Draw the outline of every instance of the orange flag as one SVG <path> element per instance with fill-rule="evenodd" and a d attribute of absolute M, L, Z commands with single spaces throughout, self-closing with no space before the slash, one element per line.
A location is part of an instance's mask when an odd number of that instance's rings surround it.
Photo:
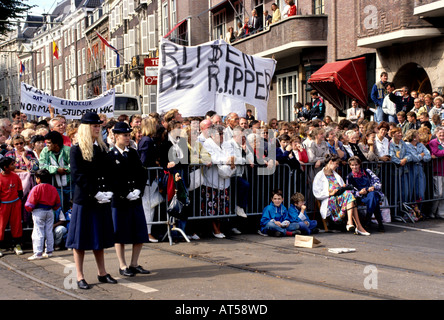
<path fill-rule="evenodd" d="M 53 43 L 53 54 L 56 59 L 59 59 L 58 51 L 58 47 L 56 43 L 55 42 L 54 40 Z"/>

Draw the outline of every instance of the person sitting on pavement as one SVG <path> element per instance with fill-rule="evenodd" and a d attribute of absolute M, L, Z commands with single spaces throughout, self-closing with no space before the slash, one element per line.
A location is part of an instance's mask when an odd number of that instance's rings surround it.
<path fill-rule="evenodd" d="M 299 224 L 296 222 L 290 223 L 287 209 L 283 204 L 283 194 L 282 190 L 278 189 L 272 192 L 271 203 L 263 209 L 262 216 L 260 222 L 260 234 L 265 235 L 270 235 L 278 237 L 287 236 L 293 236 L 296 234 L 300 234 L 299 228 Z"/>
<path fill-rule="evenodd" d="M 288 210 L 288 214 L 290 223 L 295 222 L 299 224 L 299 229 L 302 234 L 307 234 L 307 235 L 319 233 L 319 229 L 317 227 L 317 220 L 311 220 L 308 216 L 306 212 L 305 199 L 304 195 L 298 192 L 297 192 L 291 196 L 290 201 L 291 202 L 290 207 Z"/>

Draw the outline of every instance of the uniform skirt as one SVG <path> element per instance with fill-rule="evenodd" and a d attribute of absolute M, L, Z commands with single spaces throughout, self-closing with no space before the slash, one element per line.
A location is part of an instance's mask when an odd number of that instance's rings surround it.
<path fill-rule="evenodd" d="M 114 237 L 114 230 L 110 203 L 102 204 L 90 204 L 82 205 L 74 203 L 72 209 L 72 213 L 66 243 L 66 247 L 81 250 L 98 250 L 113 247 L 115 242 Z"/>
<path fill-rule="evenodd" d="M 134 205 L 130 204 L 126 206 L 112 207 L 112 217 L 114 225 L 115 243 L 124 244 L 135 244 L 146 243 L 149 241 L 148 232 L 143 205 L 141 203 Z"/>

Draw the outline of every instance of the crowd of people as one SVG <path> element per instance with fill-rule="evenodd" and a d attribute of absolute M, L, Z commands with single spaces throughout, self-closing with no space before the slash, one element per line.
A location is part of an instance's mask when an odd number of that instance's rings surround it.
<path fill-rule="evenodd" d="M 236 30 L 231 26 L 229 27 L 224 39 L 228 43 L 232 43 L 236 41 L 244 38 L 261 31 L 268 29 L 270 25 L 277 22 L 297 14 L 297 8 L 293 0 L 285 0 L 285 5 L 281 13 L 277 4 L 273 2 L 270 9 L 272 14 L 267 10 L 263 10 L 263 16 L 259 16 L 256 9 L 253 9 L 251 13 L 251 17 L 245 17 L 244 23 L 239 21 L 236 26 Z"/>
<path fill-rule="evenodd" d="M 284 195 L 279 188 L 272 191 L 269 205 L 264 207 L 257 230 L 261 236 L 291 236 L 318 232 L 317 221 L 307 215 L 306 199 L 311 193 L 319 202 L 320 217 L 336 223 L 342 223 L 347 231 L 368 237 L 374 216 L 380 231 L 384 231 L 381 210 L 384 182 L 371 169 L 362 167 L 364 162 L 391 163 L 395 167 L 382 166 L 383 170 L 395 170 L 401 183 L 395 183 L 404 202 L 423 200 L 426 188 L 432 188 L 435 199 L 430 211 L 423 213 L 429 217 L 444 218 L 444 167 L 439 159 L 444 159 L 444 116 L 441 96 L 399 90 L 382 74 L 380 83 L 375 84 L 371 97 L 375 99 L 374 121 L 368 118 L 369 108 L 360 108 L 354 99 L 345 119 L 336 122 L 325 113 L 325 103 L 319 94 L 313 90 L 311 103 L 295 106 L 296 120 L 288 122 L 273 118 L 266 123 L 256 120 L 250 109 L 244 118 L 233 112 L 224 117 L 210 110 L 205 116 L 184 118 L 176 108 L 163 114 L 135 115 L 110 118 L 103 114 L 86 113 L 80 120 L 69 120 L 52 112 L 50 117 L 30 121 L 26 115 L 15 110 L 11 118 L 0 118 L 0 241 L 4 241 L 6 225 L 10 226 L 13 247 L 16 254 L 21 254 L 22 229 L 24 225 L 33 226 L 33 255 L 30 260 L 51 256 L 56 247 L 73 248 L 78 275 L 78 286 L 89 288 L 83 276 L 84 250 L 94 250 L 100 282 L 115 283 L 104 267 L 103 248 L 114 247 L 120 264 L 119 273 L 126 276 L 149 272 L 139 265 L 137 260 L 143 243 L 159 241 L 151 232 L 155 208 L 164 198 L 167 204 L 172 202 L 175 194 L 190 202 L 183 210 L 196 210 L 196 216 L 211 216 L 211 231 L 215 238 L 224 238 L 226 227 L 219 218 L 232 212 L 241 218 L 247 218 L 249 198 L 255 191 L 245 173 L 248 166 L 270 168 L 284 164 L 299 172 L 311 170 L 310 189 L 300 190 L 291 195 L 291 205 L 287 209 L 283 204 Z M 129 264 L 125 259 L 125 244 L 132 244 L 133 255 Z M 180 229 L 186 231 L 186 213 L 176 222 Z M 349 174 L 340 176 L 337 171 L 340 165 L 349 166 Z M 159 168 L 160 175 L 149 175 L 146 168 Z M 234 223 L 228 229 L 235 234 L 241 233 Z M 187 238 L 199 240 L 200 229 Z M 428 173 L 423 164 L 436 161 Z M 358 214 L 359 205 L 366 208 L 365 216 Z M 233 196 L 229 187 L 235 185 L 237 194 Z M 421 204 L 412 206 L 419 213 Z M 189 164 L 201 165 L 190 170 Z M 48 236 L 55 239 L 44 244 Z M 430 180 L 424 178 L 431 173 Z"/>

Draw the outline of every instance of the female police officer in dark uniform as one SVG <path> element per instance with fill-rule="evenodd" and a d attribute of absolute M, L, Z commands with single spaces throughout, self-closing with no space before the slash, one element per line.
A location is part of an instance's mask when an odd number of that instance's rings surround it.
<path fill-rule="evenodd" d="M 107 155 L 107 148 L 102 138 L 100 125 L 102 122 L 96 113 L 89 112 L 83 115 L 77 134 L 78 143 L 70 148 L 70 162 L 71 174 L 74 191 L 71 221 L 68 233 L 66 246 L 73 249 L 74 258 L 77 272 L 77 284 L 80 289 L 89 289 L 90 287 L 84 278 L 83 269 L 85 250 L 93 250 L 98 270 L 98 280 L 103 283 L 118 283 L 105 271 L 104 248 L 114 247 L 114 234 L 111 210 L 111 204 L 110 165 Z"/>
<path fill-rule="evenodd" d="M 108 154 L 113 171 L 112 188 L 113 195 L 112 202 L 112 213 L 114 225 L 115 237 L 115 247 L 120 266 L 119 273 L 124 276 L 133 276 L 137 273 L 147 274 L 150 273 L 138 264 L 138 260 L 143 244 L 149 241 L 147 228 L 143 206 L 141 201 L 142 195 L 147 179 L 147 172 L 143 167 L 137 151 L 133 148 L 129 148 L 131 138 L 130 134 L 132 130 L 126 122 L 117 122 L 113 130 L 116 141 L 115 145 Z M 132 244 L 132 255 L 130 264 L 128 266 L 125 259 L 125 244 Z"/>

